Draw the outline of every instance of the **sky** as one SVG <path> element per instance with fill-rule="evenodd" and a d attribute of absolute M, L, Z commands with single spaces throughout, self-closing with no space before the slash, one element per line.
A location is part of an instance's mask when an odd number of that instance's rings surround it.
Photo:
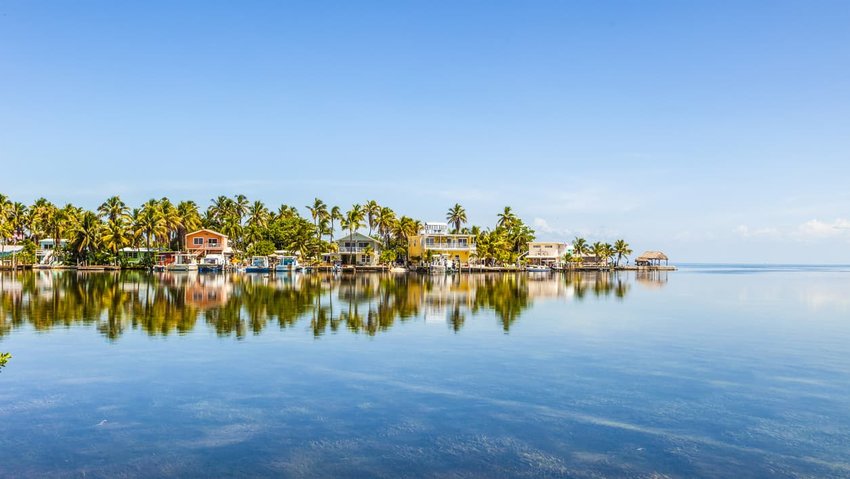
<path fill-rule="evenodd" d="M 274 207 L 283 203 L 303 208 L 316 197 L 344 208 L 373 199 L 403 215 L 443 222 L 449 206 L 463 204 L 471 223 L 490 227 L 507 204 L 545 240 L 611 241 L 624 237 L 636 251 L 663 249 L 674 262 L 850 263 L 850 11 L 850 1 L 375 1 L 202 1 L 56 1 L 0 0 L 0 192 L 27 204 L 39 197 L 93 208 L 115 193 L 134 206 L 152 197 L 195 201 L 205 208 L 214 196 L 244 194 Z"/>

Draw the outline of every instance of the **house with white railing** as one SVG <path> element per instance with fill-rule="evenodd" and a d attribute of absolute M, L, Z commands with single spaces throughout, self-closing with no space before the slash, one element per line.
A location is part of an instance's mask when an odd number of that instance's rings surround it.
<path fill-rule="evenodd" d="M 339 263 L 345 265 L 370 266 L 376 265 L 383 246 L 380 240 L 356 232 L 335 240 L 337 247 L 337 252 L 325 254 L 325 260 L 334 263 Z"/>

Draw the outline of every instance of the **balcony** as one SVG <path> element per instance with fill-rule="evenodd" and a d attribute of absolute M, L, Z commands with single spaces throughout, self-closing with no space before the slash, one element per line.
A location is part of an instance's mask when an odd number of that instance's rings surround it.
<path fill-rule="evenodd" d="M 429 243 L 425 242 L 424 246 L 426 250 L 442 250 L 465 251 L 474 251 L 476 248 L 475 244 L 452 242 L 438 243 L 440 242 Z"/>
<path fill-rule="evenodd" d="M 337 249 L 339 253 L 365 253 L 368 247 L 349 247 L 341 246 Z M 376 252 L 375 248 L 373 246 L 372 251 L 372 252 Z"/>

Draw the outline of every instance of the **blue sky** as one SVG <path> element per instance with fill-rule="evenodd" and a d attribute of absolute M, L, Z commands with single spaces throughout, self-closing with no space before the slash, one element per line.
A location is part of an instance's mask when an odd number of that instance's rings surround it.
<path fill-rule="evenodd" d="M 162 196 L 207 204 L 216 195 L 241 193 L 275 206 L 282 203 L 304 206 L 315 196 L 343 206 L 374 199 L 414 218 L 441 220 L 454 202 L 464 204 L 473 223 L 490 225 L 504 205 L 510 205 L 545 239 L 569 239 L 580 234 L 592 241 L 627 238 L 636 250 L 663 249 L 677 261 L 850 263 L 850 2 L 666 2 L 464 1 L 442 2 L 36 2 L 0 1 L 0 192 L 27 203 L 41 196 L 94 208 L 107 195 L 119 194 L 131 204 Z"/>

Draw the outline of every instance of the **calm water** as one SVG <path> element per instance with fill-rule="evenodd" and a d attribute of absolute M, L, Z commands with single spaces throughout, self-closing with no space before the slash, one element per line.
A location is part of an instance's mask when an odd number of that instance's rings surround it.
<path fill-rule="evenodd" d="M 382 477 L 850 477 L 850 268 L 709 266 L 694 265 L 670 274 L 466 275 L 444 278 L 378 275 L 295 277 L 52 273 L 0 274 L 0 349 L 15 356 L 0 374 L 0 477 L 165 477 L 169 476 Z"/>

